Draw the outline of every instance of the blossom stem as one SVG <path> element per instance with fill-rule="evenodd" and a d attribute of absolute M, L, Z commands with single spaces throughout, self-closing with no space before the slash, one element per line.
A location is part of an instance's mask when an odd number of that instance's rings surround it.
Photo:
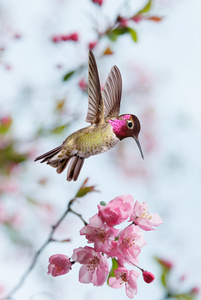
<path fill-rule="evenodd" d="M 144 272 L 144 269 L 140 268 L 139 266 L 135 264 L 130 261 L 128 262 L 130 263 L 136 267 L 141 271 Z M 0 298 L 0 300 L 1 300 L 1 299 Z"/>
<path fill-rule="evenodd" d="M 83 218 L 81 214 L 79 214 L 70 208 L 69 211 L 70 212 L 71 212 L 79 217 L 83 222 L 85 226 L 89 224 L 83 219 Z"/>

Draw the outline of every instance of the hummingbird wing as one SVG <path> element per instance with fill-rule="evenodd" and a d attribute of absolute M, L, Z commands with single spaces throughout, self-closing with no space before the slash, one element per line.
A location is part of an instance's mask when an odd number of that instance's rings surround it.
<path fill-rule="evenodd" d="M 104 101 L 104 118 L 110 118 L 117 117 L 119 114 L 120 110 L 120 106 L 122 91 L 122 79 L 121 74 L 117 66 L 113 66 L 109 74 L 104 87 L 102 94 Z"/>
<path fill-rule="evenodd" d="M 102 98 L 101 89 L 98 71 L 96 61 L 93 53 L 90 49 L 89 53 L 88 80 L 88 109 L 86 118 L 86 122 L 88 122 L 92 124 L 97 123 L 99 123 L 102 119 L 104 122 L 104 103 Z"/>

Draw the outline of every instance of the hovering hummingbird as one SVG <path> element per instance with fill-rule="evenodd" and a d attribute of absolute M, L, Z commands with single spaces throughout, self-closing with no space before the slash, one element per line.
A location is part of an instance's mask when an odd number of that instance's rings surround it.
<path fill-rule="evenodd" d="M 142 158 L 144 158 L 140 144 L 138 139 L 138 135 L 140 131 L 140 123 L 137 117 L 131 114 L 124 114 L 119 116 L 122 88 L 122 80 L 120 72 L 117 66 L 113 66 L 109 74 L 102 92 L 95 58 L 93 52 L 89 50 L 88 77 L 88 109 L 86 118 L 86 122 L 91 123 L 88 127 L 83 128 L 73 133 L 67 137 L 61 145 L 46 153 L 36 158 L 35 161 L 42 159 L 41 163 L 45 162 L 56 169 L 57 173 L 62 173 L 69 163 L 67 174 L 67 181 L 77 180 L 85 159 L 91 156 L 105 152 L 116 145 L 118 142 L 127 137 L 133 137 L 138 145 Z"/>

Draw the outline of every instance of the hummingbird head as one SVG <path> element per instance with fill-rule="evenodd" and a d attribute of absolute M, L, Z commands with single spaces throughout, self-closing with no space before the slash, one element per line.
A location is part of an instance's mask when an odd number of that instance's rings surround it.
<path fill-rule="evenodd" d="M 113 127 L 113 131 L 117 137 L 121 140 L 128 137 L 133 137 L 135 140 L 137 144 L 141 154 L 142 158 L 144 159 L 143 153 L 141 147 L 138 137 L 140 131 L 140 127 L 141 128 L 139 119 L 134 115 L 126 114 L 119 116 L 114 120 L 108 120 L 108 121 L 112 126 Z"/>

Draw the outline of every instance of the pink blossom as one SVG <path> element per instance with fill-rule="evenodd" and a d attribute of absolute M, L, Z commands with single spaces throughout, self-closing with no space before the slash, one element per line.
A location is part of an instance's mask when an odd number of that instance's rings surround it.
<path fill-rule="evenodd" d="M 195 286 L 195 287 L 192 288 L 191 293 L 195 295 L 198 295 L 200 292 L 200 288 Z"/>
<path fill-rule="evenodd" d="M 118 263 L 120 266 L 124 266 L 125 263 L 129 263 L 128 260 L 126 260 L 121 252 L 119 251 L 117 245 L 118 247 L 118 242 L 116 241 L 112 241 L 111 244 L 111 248 L 107 253 L 107 257 L 115 258 L 118 262 Z M 132 257 L 132 264 L 138 264 L 139 260 L 138 261 L 138 257 Z"/>
<path fill-rule="evenodd" d="M 162 265 L 168 269 L 171 269 L 173 267 L 173 263 L 171 261 L 163 259 L 159 259 L 158 257 L 157 261 Z"/>
<path fill-rule="evenodd" d="M 9 126 L 12 122 L 12 118 L 9 116 L 5 116 L 0 119 L 0 123 L 5 126 Z"/>
<path fill-rule="evenodd" d="M 88 48 L 89 46 L 90 51 L 91 50 L 97 45 L 98 41 L 93 41 L 95 42 L 90 42 Z"/>
<path fill-rule="evenodd" d="M 7 220 L 7 214 L 5 210 L 5 208 L 4 208 L 2 203 L 0 203 L 0 223 L 5 223 Z"/>
<path fill-rule="evenodd" d="M 150 283 L 154 281 L 155 277 L 154 276 L 151 272 L 145 271 L 143 269 L 143 278 L 146 283 Z"/>
<path fill-rule="evenodd" d="M 79 37 L 77 33 L 72 33 L 74 34 L 66 35 L 62 35 L 61 38 L 62 41 L 66 41 L 69 40 L 74 41 L 78 41 Z"/>
<path fill-rule="evenodd" d="M 109 271 L 109 267 L 107 259 L 100 252 L 96 252 L 93 248 L 85 246 L 84 248 L 80 247 L 76 249 L 74 249 L 72 259 L 77 262 L 84 265 L 80 268 L 79 275 L 79 281 L 82 283 L 91 283 L 95 286 L 99 286 L 103 285 L 107 278 Z"/>
<path fill-rule="evenodd" d="M 4 65 L 5 69 L 9 71 L 10 69 L 11 71 L 12 67 L 10 64 L 6 63 Z"/>
<path fill-rule="evenodd" d="M 134 200 L 132 196 L 127 194 L 124 194 L 118 197 L 117 197 L 109 202 L 106 206 L 98 205 L 98 210 L 99 210 L 98 214 L 104 222 L 111 226 L 114 226 L 124 221 L 131 215 L 133 208 L 133 204 Z"/>
<path fill-rule="evenodd" d="M 86 91 L 88 86 L 86 81 L 84 80 L 86 79 L 81 79 L 78 84 L 79 84 L 79 88 L 80 87 L 82 91 Z"/>
<path fill-rule="evenodd" d="M 14 39 L 20 39 L 21 38 L 21 34 L 19 33 L 15 33 L 13 36 Z"/>
<path fill-rule="evenodd" d="M 61 41 L 61 37 L 63 36 L 60 35 L 56 35 L 52 37 L 52 42 L 57 43 Z"/>
<path fill-rule="evenodd" d="M 131 225 L 129 226 L 120 232 L 119 237 L 117 244 L 117 248 L 118 250 L 122 255 L 124 259 L 131 263 L 135 263 L 137 257 L 141 251 L 141 247 L 143 247 L 146 243 L 146 242 L 142 236 L 142 234 L 140 230 L 137 226 L 133 225 Z"/>
<path fill-rule="evenodd" d="M 10 181 L 2 180 L 1 179 L 0 186 L 0 193 L 14 193 L 18 191 L 19 189 L 18 183 L 13 180 L 10 179 Z"/>
<path fill-rule="evenodd" d="M 50 263 L 48 266 L 48 274 L 50 274 L 54 277 L 66 274 L 67 273 L 70 271 L 71 267 L 72 264 L 67 256 L 62 254 L 54 254 L 56 255 L 52 255 L 49 259 L 49 263 Z"/>
<path fill-rule="evenodd" d="M 125 27 L 128 25 L 128 20 L 120 16 L 118 16 L 118 19 L 117 19 L 119 23 L 120 26 Z"/>
<path fill-rule="evenodd" d="M 130 221 L 132 221 L 141 228 L 146 231 L 153 230 L 154 230 L 153 226 L 159 226 L 161 223 L 162 225 L 162 220 L 159 216 L 158 214 L 150 214 L 148 211 L 148 207 L 146 203 L 144 201 L 141 205 L 137 200 L 134 206 L 133 212 L 130 217 Z"/>
<path fill-rule="evenodd" d="M 173 265 L 173 264 L 170 260 L 164 259 L 160 259 L 159 257 L 158 262 L 168 269 L 172 269 Z"/>
<path fill-rule="evenodd" d="M 132 299 L 137 292 L 137 279 L 139 275 L 139 274 L 137 271 L 133 270 L 130 271 L 123 267 L 120 267 L 115 270 L 114 271 L 115 277 L 110 277 L 109 280 L 109 285 L 113 288 L 120 288 L 125 284 L 126 293 L 128 297 Z"/>
<path fill-rule="evenodd" d="M 92 2 L 98 4 L 100 7 L 103 3 L 103 0 L 92 0 Z"/>
<path fill-rule="evenodd" d="M 0 295 L 2 296 L 4 294 L 6 289 L 5 288 L 3 285 L 0 285 Z"/>
<path fill-rule="evenodd" d="M 89 220 L 89 224 L 81 229 L 80 232 L 81 235 L 86 235 L 87 240 L 88 238 L 88 243 L 94 243 L 94 247 L 96 251 L 100 251 L 105 253 L 110 250 L 111 246 L 111 242 L 115 239 L 116 236 L 118 236 L 119 230 L 116 229 L 111 227 L 106 224 L 104 224 L 100 217 L 96 214 L 91 218 Z"/>
<path fill-rule="evenodd" d="M 139 23 L 143 18 L 143 16 L 141 15 L 136 15 L 131 18 L 134 22 Z"/>
<path fill-rule="evenodd" d="M 57 43 L 63 41 L 76 41 L 74 42 L 78 41 L 79 37 L 77 33 L 75 31 L 75 33 L 64 35 L 56 35 L 52 37 L 52 41 L 55 43 Z"/>

